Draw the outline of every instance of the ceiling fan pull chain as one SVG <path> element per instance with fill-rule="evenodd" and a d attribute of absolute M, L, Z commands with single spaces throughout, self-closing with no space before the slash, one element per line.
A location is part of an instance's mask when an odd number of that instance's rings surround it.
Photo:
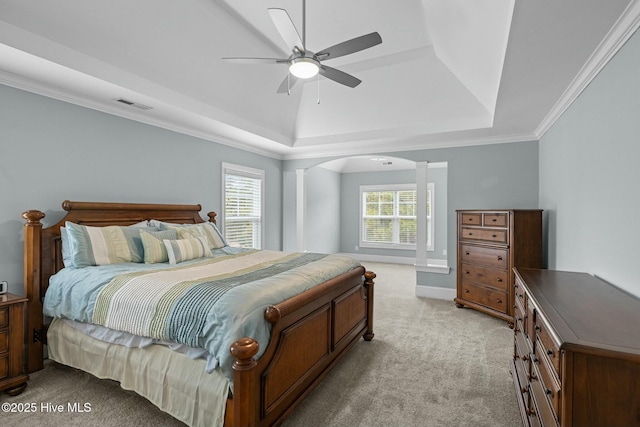
<path fill-rule="evenodd" d="M 317 104 L 320 104 L 320 86 L 319 79 L 320 75 L 318 72 L 317 77 Z"/>
<path fill-rule="evenodd" d="M 291 87 L 290 82 L 290 72 L 288 72 L 287 75 L 287 94 L 290 95 L 290 91 Z"/>

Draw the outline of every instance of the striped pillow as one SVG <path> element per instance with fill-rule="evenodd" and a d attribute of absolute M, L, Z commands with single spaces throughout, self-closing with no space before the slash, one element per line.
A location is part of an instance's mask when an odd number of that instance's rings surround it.
<path fill-rule="evenodd" d="M 159 231 L 148 231 L 140 228 L 140 235 L 144 250 L 144 263 L 164 263 L 169 261 L 167 250 L 163 242 L 164 239 L 171 240 L 177 239 L 177 235 L 176 231 L 172 229 Z"/>
<path fill-rule="evenodd" d="M 66 221 L 65 225 L 70 252 L 70 257 L 75 268 L 98 265 L 131 262 L 139 263 L 143 261 L 143 247 L 139 232 L 139 228 L 131 227 L 113 226 L 99 227 L 85 226 Z"/>
<path fill-rule="evenodd" d="M 207 222 L 195 224 L 174 224 L 155 221 L 154 224 L 158 226 L 163 230 L 170 229 L 175 229 L 178 234 L 178 238 L 182 239 L 200 237 L 205 238 L 208 243 L 208 246 L 210 250 L 221 248 L 227 246 L 227 245 L 218 229 L 213 223 Z"/>
<path fill-rule="evenodd" d="M 210 251 L 208 247 L 208 243 L 203 237 L 197 237 L 195 238 L 172 240 L 163 240 L 168 256 L 170 264 L 175 264 L 192 259 L 201 258 L 210 255 Z"/>

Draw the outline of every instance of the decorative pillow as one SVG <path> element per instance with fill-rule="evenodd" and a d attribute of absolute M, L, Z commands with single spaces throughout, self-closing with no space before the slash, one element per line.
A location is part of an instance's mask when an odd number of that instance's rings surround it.
<path fill-rule="evenodd" d="M 69 242 L 66 229 L 64 226 L 60 227 L 61 233 L 61 240 L 63 264 L 66 267 L 73 267 L 73 260 L 72 256 Z"/>
<path fill-rule="evenodd" d="M 139 232 L 139 228 L 116 226 L 96 227 L 80 225 L 67 221 L 65 225 L 73 265 L 78 268 L 95 265 L 102 265 L 127 262 L 143 262 L 143 247 Z"/>
<path fill-rule="evenodd" d="M 166 248 L 170 264 L 175 264 L 192 259 L 205 257 L 209 255 L 210 251 L 208 247 L 208 243 L 203 237 L 196 237 L 198 238 L 193 238 L 174 240 L 162 240 Z"/>
<path fill-rule="evenodd" d="M 177 240 L 177 233 L 174 229 L 159 231 L 155 231 L 140 229 L 139 233 L 141 238 L 144 251 L 144 263 L 164 263 L 169 261 L 168 255 L 163 240 Z"/>
<path fill-rule="evenodd" d="M 163 222 L 155 220 L 151 220 L 150 223 L 163 230 L 170 229 L 175 229 L 178 234 L 178 238 L 183 239 L 187 238 L 202 237 L 206 239 L 210 250 L 221 248 L 227 246 L 227 244 L 215 224 L 208 222 L 193 224 L 176 224 Z"/>

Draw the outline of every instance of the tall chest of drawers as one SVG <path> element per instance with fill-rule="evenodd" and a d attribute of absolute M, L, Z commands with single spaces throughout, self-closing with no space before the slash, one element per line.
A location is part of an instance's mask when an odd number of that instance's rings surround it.
<path fill-rule="evenodd" d="M 542 268 L 542 210 L 457 210 L 458 237 L 457 254 L 457 294 L 455 301 L 458 307 L 467 306 L 513 323 L 514 291 L 514 278 L 513 267 Z"/>
<path fill-rule="evenodd" d="M 519 405 L 525 427 L 540 426 L 568 427 L 575 426 L 592 427 L 640 426 L 640 299 L 588 274 L 547 270 L 516 268 L 515 292 L 514 354 L 511 369 Z"/>

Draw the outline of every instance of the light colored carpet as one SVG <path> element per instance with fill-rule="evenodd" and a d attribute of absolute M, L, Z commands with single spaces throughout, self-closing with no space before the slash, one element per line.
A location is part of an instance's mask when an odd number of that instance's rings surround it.
<path fill-rule="evenodd" d="M 414 267 L 375 263 L 367 263 L 367 268 L 376 272 L 374 331 L 376 336 L 372 342 L 359 341 L 351 351 L 284 423 L 283 427 L 345 426 L 349 427 L 404 426 L 444 427 L 451 426 L 495 427 L 504 426 L 522 427 L 508 365 L 512 352 L 513 331 L 504 322 L 472 310 L 455 308 L 454 302 L 419 298 L 414 296 L 415 272 Z M 0 403 L 8 402 L 38 405 L 35 413 L 0 413 L 0 425 L 5 426 L 107 426 L 184 426 L 139 396 L 123 390 L 113 381 L 99 380 L 89 375 L 55 363 L 48 363 L 44 370 L 34 373 L 25 392 L 15 398 L 0 393 Z M 45 413 L 40 408 L 50 402 L 56 404 L 91 403 L 91 413 Z"/>

